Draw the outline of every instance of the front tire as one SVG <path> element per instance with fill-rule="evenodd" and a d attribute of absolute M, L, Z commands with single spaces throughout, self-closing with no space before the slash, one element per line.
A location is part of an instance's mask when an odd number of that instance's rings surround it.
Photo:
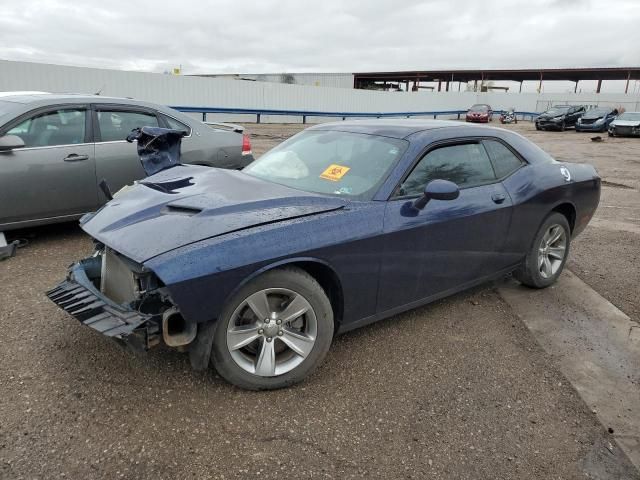
<path fill-rule="evenodd" d="M 301 382 L 322 362 L 328 351 L 333 337 L 334 323 L 332 306 L 320 284 L 305 271 L 295 267 L 288 267 L 267 272 L 251 281 L 237 292 L 224 307 L 215 331 L 212 349 L 213 365 L 221 376 L 234 385 L 251 390 L 263 390 L 283 388 Z"/>
<path fill-rule="evenodd" d="M 537 233 L 522 266 L 514 272 L 514 277 L 523 284 L 532 288 L 545 288 L 553 284 L 561 274 L 569 254 L 570 242 L 570 228 L 566 217 L 559 213 L 553 212 L 545 219 Z"/>

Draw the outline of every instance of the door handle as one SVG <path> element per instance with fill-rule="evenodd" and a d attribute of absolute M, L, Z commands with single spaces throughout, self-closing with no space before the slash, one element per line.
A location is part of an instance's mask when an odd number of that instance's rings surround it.
<path fill-rule="evenodd" d="M 502 193 L 493 193 L 491 197 L 493 201 L 497 204 L 499 204 L 503 203 L 506 198 L 506 195 Z"/>
<path fill-rule="evenodd" d="M 88 155 L 69 154 L 68 156 L 64 158 L 64 161 L 68 162 L 72 162 L 88 160 Z"/>

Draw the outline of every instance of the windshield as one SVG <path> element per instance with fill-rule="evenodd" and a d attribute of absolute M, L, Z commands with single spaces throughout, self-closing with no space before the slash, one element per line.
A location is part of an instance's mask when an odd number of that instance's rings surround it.
<path fill-rule="evenodd" d="M 363 200 L 370 200 L 391 169 L 408 146 L 408 142 L 404 140 L 365 134 L 336 131 L 324 131 L 319 130 L 299 133 L 265 154 L 242 171 L 252 176 L 297 189 L 310 192 L 351 197 Z"/>
<path fill-rule="evenodd" d="M 18 108 L 22 106 L 21 104 L 13 102 L 8 102 L 0 100 L 0 129 L 3 129 L 3 125 L 10 120 L 15 116 L 15 112 Z"/>
<path fill-rule="evenodd" d="M 629 120 L 640 121 L 640 112 L 627 112 L 625 113 L 624 113 L 617 118 L 620 120 Z"/>
<path fill-rule="evenodd" d="M 603 117 L 607 115 L 613 110 L 610 109 L 597 108 L 590 110 L 582 116 L 584 117 L 582 118 L 598 118 Z"/>
<path fill-rule="evenodd" d="M 489 105 L 479 104 L 477 105 L 473 105 L 469 110 L 469 111 L 474 112 L 487 112 L 489 109 Z"/>
<path fill-rule="evenodd" d="M 566 106 L 567 107 L 554 107 L 545 112 L 548 116 L 549 115 L 553 116 L 560 115 L 567 113 L 570 107 Z"/>

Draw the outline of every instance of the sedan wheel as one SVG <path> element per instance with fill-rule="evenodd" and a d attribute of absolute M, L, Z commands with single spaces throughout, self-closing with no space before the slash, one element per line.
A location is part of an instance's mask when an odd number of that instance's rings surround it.
<path fill-rule="evenodd" d="M 333 310 L 325 292 L 315 279 L 301 269 L 289 267 L 270 271 L 251 281 L 230 299 L 222 314 L 215 331 L 212 352 L 213 363 L 217 371 L 228 381 L 243 388 L 258 390 L 280 388 L 294 384 L 306 378 L 321 362 L 329 349 L 333 335 Z"/>
<path fill-rule="evenodd" d="M 525 285 L 534 288 L 546 288 L 555 282 L 561 273 L 568 256 L 570 244 L 570 228 L 566 217 L 558 212 L 553 212 L 545 219 L 536 235 L 521 267 L 514 271 L 514 277 Z"/>

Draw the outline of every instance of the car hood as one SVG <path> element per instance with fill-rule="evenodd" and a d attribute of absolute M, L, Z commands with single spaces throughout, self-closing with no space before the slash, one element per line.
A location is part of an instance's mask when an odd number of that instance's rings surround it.
<path fill-rule="evenodd" d="M 543 113 L 538 116 L 538 118 L 544 119 L 549 119 L 565 117 L 566 113 L 558 114 L 551 114 Z"/>
<path fill-rule="evenodd" d="M 342 208 L 348 203 L 345 199 L 304 192 L 255 178 L 241 172 L 204 167 L 179 165 L 147 178 L 119 194 L 94 214 L 89 214 L 81 219 L 81 226 L 92 237 L 132 260 L 142 263 L 154 257 L 180 247 L 209 238 L 257 226 L 320 213 Z"/>
<path fill-rule="evenodd" d="M 612 122 L 612 125 L 617 126 L 626 126 L 635 127 L 640 126 L 640 121 L 638 120 L 627 120 L 617 119 Z"/>

